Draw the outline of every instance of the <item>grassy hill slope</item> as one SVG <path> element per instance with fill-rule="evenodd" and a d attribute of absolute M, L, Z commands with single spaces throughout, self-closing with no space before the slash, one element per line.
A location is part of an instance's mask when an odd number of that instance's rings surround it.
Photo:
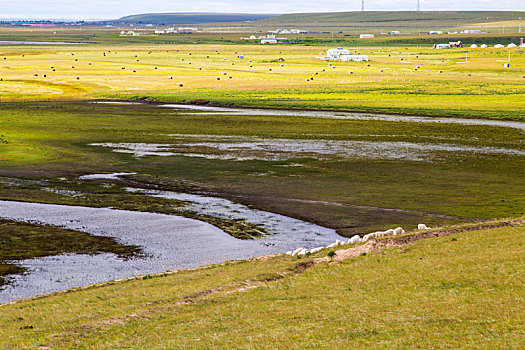
<path fill-rule="evenodd" d="M 252 21 L 275 16 L 271 14 L 257 14 L 235 13 L 150 13 L 146 14 L 132 15 L 120 18 L 117 22 L 126 23 L 140 23 L 163 24 L 188 24 L 205 23 L 228 22 Z"/>
<path fill-rule="evenodd" d="M 491 22 L 516 20 L 525 17 L 525 12 L 513 11 L 423 11 L 419 12 L 411 11 L 356 11 L 352 12 L 310 13 L 303 13 L 287 14 L 257 21 L 258 24 L 278 24 L 287 25 L 296 24 L 321 26 L 326 25 L 354 24 L 363 25 L 374 25 L 372 26 L 398 24 L 419 26 L 427 24 L 438 25 L 464 25 Z"/>
<path fill-rule="evenodd" d="M 63 293 L 0 307 L 0 348 L 135 348 L 287 348 L 497 348 L 516 349 L 525 347 L 525 225 L 477 230 L 421 240 L 405 245 L 409 238 L 401 238 L 388 249 L 355 251 L 353 258 L 330 263 L 330 257 L 314 265 L 313 259 L 328 255 L 326 250 L 313 257 L 297 259 L 281 255 L 272 258 L 235 262 L 193 270 L 150 276 Z M 341 255 L 339 251 L 332 259 L 337 261 Z"/>

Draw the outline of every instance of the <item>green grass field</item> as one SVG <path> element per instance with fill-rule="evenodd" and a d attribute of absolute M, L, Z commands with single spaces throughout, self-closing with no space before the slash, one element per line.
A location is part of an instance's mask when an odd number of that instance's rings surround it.
<path fill-rule="evenodd" d="M 205 139 L 206 135 L 222 135 L 276 139 L 383 142 L 387 141 L 406 142 L 424 145 L 428 143 L 449 144 L 464 147 L 488 147 L 523 151 L 523 133 L 518 129 L 473 125 L 347 120 L 301 117 L 256 115 L 215 115 L 185 114 L 153 105 L 139 105 L 123 106 L 86 103 L 27 102 L 2 104 L 0 122 L 4 143 L 0 144 L 0 176 L 54 179 L 52 185 L 68 190 L 79 190 L 94 193 L 93 197 L 72 198 L 42 191 L 40 185 L 24 187 L 2 186 L 1 198 L 45 201 L 55 203 L 114 206 L 117 199 L 95 195 L 100 192 L 107 194 L 107 189 L 87 188 L 73 176 L 104 172 L 138 172 L 137 179 L 146 184 L 159 184 L 175 190 L 208 192 L 268 210 L 333 227 L 345 235 L 396 225 L 414 225 L 422 221 L 440 224 L 468 220 L 521 216 L 524 212 L 523 156 L 508 154 L 479 154 L 446 153 L 431 162 L 377 158 L 320 159 L 309 157 L 282 161 L 262 160 L 239 161 L 178 156 L 137 158 L 127 154 L 111 152 L 110 148 L 88 146 L 92 143 L 119 142 L 169 144 L 174 141 L 168 134 L 203 135 L 194 140 Z M 70 184 L 57 179 L 61 176 L 72 176 Z M 119 194 L 121 201 L 130 194 Z M 393 212 L 387 208 L 401 209 Z"/>
<path fill-rule="evenodd" d="M 126 192 L 127 186 L 211 195 L 328 227 L 347 237 L 397 226 L 413 231 L 419 222 L 438 228 L 434 234 L 409 235 L 357 246 L 351 259 L 325 251 L 300 259 L 282 255 L 108 283 L 0 306 L 0 349 L 33 348 L 408 348 L 498 348 L 519 349 L 524 347 L 524 290 L 525 134 L 521 128 L 448 122 L 428 123 L 393 120 L 358 120 L 243 112 L 238 114 L 190 112 L 158 107 L 157 101 L 284 109 L 346 111 L 523 121 L 525 116 L 525 53 L 517 49 L 431 49 L 432 44 L 459 39 L 468 44 L 518 43 L 520 33 L 494 33 L 477 36 L 383 36 L 361 42 L 351 28 L 339 33 L 310 34 L 291 38 L 296 44 L 270 46 L 256 45 L 239 40 L 262 23 L 249 28 L 160 37 L 118 37 L 121 28 L 66 28 L 40 29 L 0 28 L 0 40 L 79 41 L 86 45 L 0 45 L 0 199 L 123 209 L 181 215 L 207 221 L 235 237 L 248 238 L 255 228 L 248 223 L 185 212 L 181 202 Z M 0 221 L 0 279 L 8 273 L 24 273 L 17 259 L 72 253 L 137 253 L 137 247 L 120 245 L 110 239 L 52 227 Z M 360 144 L 357 155 L 309 153 L 286 158 L 265 157 L 265 148 L 273 142 L 289 145 Z M 135 156 L 91 143 L 136 143 L 170 145 L 173 156 Z M 359 63 L 327 62 L 314 59 L 337 45 L 369 55 L 372 61 Z M 254 158 L 236 159 L 212 145 L 218 139 L 226 145 L 256 140 L 264 145 L 247 153 Z M 136 173 L 120 180 L 81 180 L 80 175 L 113 172 Z M 126 105 L 92 103 L 99 100 L 135 100 L 145 103 Z M 515 18 L 497 17 L 482 22 L 511 21 Z M 503 66 L 510 56 L 510 69 Z"/>
<path fill-rule="evenodd" d="M 309 261 L 319 256 L 326 256 L 327 251 L 299 260 L 281 255 L 267 260 L 241 261 L 165 275 L 148 276 L 0 306 L 0 345 L 4 348 L 133 348 L 137 349 L 158 348 L 321 348 L 332 347 L 355 348 L 495 348 L 520 349 L 525 345 L 524 264 L 524 225 L 473 231 L 419 241 L 413 244 L 376 251 L 334 264 L 321 263 L 311 267 Z"/>

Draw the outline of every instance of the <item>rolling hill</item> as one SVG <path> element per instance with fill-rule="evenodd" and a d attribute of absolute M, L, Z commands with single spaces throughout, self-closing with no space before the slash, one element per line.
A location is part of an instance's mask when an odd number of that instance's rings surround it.
<path fill-rule="evenodd" d="M 262 25 L 302 25 L 333 26 L 349 24 L 363 26 L 394 25 L 422 25 L 424 24 L 445 26 L 450 25 L 460 26 L 481 23 L 505 21 L 517 20 L 521 18 L 525 18 L 525 12 L 513 11 L 423 11 L 419 12 L 411 11 L 355 11 L 352 12 L 310 13 L 303 13 L 287 14 L 259 20 L 255 23 Z"/>
<path fill-rule="evenodd" d="M 173 24 L 187 24 L 208 23 L 231 22 L 236 22 L 253 21 L 275 16 L 277 16 L 272 14 L 257 14 L 235 13 L 201 13 L 153 13 L 133 15 L 123 17 L 116 21 L 121 23 L 146 24 L 156 24 L 160 25 Z"/>

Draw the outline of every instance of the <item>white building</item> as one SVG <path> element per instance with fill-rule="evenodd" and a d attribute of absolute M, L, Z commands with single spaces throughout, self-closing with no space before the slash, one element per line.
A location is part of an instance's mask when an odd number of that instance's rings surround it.
<path fill-rule="evenodd" d="M 376 37 L 373 35 L 375 34 L 360 34 L 360 39 L 368 39 Z"/>
<path fill-rule="evenodd" d="M 194 32 L 198 31 L 198 28 L 192 27 L 180 27 L 179 26 L 178 31 L 190 32 Z"/>
<path fill-rule="evenodd" d="M 346 49 L 339 47 L 340 48 L 331 49 L 327 50 L 327 57 L 330 59 L 341 59 L 339 58 L 343 55 L 350 55 L 350 51 Z"/>
<path fill-rule="evenodd" d="M 163 34 L 166 32 L 163 30 L 157 30 L 159 29 L 155 30 L 155 34 Z"/>
<path fill-rule="evenodd" d="M 351 61 L 356 62 L 369 61 L 369 57 L 366 55 L 343 55 L 341 56 L 340 56 L 342 61 L 346 62 Z"/>
<path fill-rule="evenodd" d="M 448 48 L 451 46 L 448 44 L 444 44 L 444 43 L 442 44 L 438 44 L 434 45 L 434 49 L 443 49 Z"/>
<path fill-rule="evenodd" d="M 306 30 L 298 29 L 292 29 L 289 31 L 293 34 L 305 34 L 310 33 Z"/>
<path fill-rule="evenodd" d="M 261 42 L 261 44 L 276 44 L 278 43 L 276 39 L 262 39 Z"/>

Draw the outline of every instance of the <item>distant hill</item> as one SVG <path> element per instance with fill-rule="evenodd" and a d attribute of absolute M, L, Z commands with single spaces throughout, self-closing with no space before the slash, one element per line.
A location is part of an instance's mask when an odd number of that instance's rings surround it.
<path fill-rule="evenodd" d="M 257 14 L 235 13 L 150 13 L 148 14 L 142 14 L 126 16 L 118 19 L 118 22 L 123 23 L 146 24 L 155 24 L 159 25 L 174 24 L 189 24 L 208 23 L 231 22 L 239 22 L 259 20 L 275 16 L 275 14 Z"/>
<path fill-rule="evenodd" d="M 511 11 L 423 11 L 419 12 L 413 11 L 358 11 L 354 12 L 311 13 L 303 13 L 287 14 L 264 19 L 256 21 L 259 25 L 306 25 L 327 26 L 346 25 L 353 24 L 361 26 L 398 25 L 420 25 L 424 24 L 435 25 L 466 25 L 471 24 L 515 20 L 519 18 L 525 18 L 525 12 Z"/>

